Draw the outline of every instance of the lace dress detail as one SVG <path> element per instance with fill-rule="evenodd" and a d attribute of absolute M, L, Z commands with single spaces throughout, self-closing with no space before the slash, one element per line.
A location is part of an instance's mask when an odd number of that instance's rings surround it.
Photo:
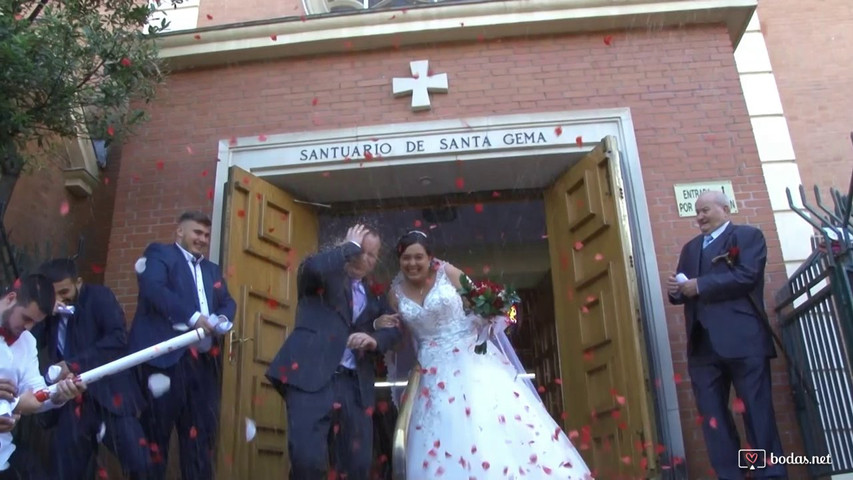
<path fill-rule="evenodd" d="M 406 449 L 407 480 L 458 479 L 504 479 L 531 478 L 592 479 L 583 460 L 535 395 L 517 376 L 515 369 L 497 348 L 489 348 L 485 356 L 473 353 L 482 319 L 465 314 L 461 298 L 440 264 L 437 270 L 435 282 L 421 305 L 406 297 L 401 288 L 401 273 L 392 283 L 392 289 L 399 300 L 399 312 L 416 345 L 417 359 L 421 366 L 421 379 L 414 398 L 403 400 L 414 402 Z"/>

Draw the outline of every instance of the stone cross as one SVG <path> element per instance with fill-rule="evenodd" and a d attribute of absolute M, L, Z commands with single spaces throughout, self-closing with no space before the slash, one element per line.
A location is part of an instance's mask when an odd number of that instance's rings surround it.
<path fill-rule="evenodd" d="M 429 93 L 448 93 L 448 79 L 447 74 L 429 75 L 428 60 L 410 61 L 412 77 L 398 78 L 393 78 L 393 83 L 392 87 L 394 96 L 397 97 L 412 94 L 412 99 L 411 106 L 413 111 L 426 110 L 431 109 Z"/>

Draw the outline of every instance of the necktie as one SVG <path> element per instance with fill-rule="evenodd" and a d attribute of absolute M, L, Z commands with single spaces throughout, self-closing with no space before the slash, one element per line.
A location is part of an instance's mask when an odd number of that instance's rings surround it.
<path fill-rule="evenodd" d="M 704 237 L 703 246 L 702 248 L 704 249 L 714 240 L 712 236 L 711 235 L 707 235 Z"/>
<path fill-rule="evenodd" d="M 69 315 L 61 314 L 57 334 L 57 347 L 59 351 L 60 355 L 64 356 L 64 352 L 67 334 L 67 328 L 70 316 Z"/>
<path fill-rule="evenodd" d="M 190 261 L 198 297 L 200 314 L 210 317 L 210 313 L 206 297 L 204 293 L 204 282 L 200 272 L 200 257 L 193 257 Z M 197 345 L 197 350 L 200 352 L 206 352 L 210 351 L 213 345 L 212 334 L 199 341 Z"/>
<path fill-rule="evenodd" d="M 352 285 L 353 311 L 353 324 L 364 309 L 365 301 L 364 294 L 362 290 L 362 285 L 360 280 L 353 280 Z"/>

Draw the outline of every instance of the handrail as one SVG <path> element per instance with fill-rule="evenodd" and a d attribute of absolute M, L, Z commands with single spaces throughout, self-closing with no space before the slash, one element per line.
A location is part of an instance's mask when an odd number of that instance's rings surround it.
<path fill-rule="evenodd" d="M 408 435 L 408 431 L 413 411 L 413 407 L 421 377 L 421 368 L 419 363 L 416 363 L 409 378 L 407 386 L 402 397 L 395 428 L 392 446 L 392 478 L 395 480 L 406 480 L 406 450 Z"/>

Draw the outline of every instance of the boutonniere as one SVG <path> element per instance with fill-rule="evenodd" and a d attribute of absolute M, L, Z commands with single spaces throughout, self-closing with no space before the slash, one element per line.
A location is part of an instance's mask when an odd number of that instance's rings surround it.
<path fill-rule="evenodd" d="M 716 264 L 720 261 L 725 261 L 729 267 L 734 265 L 738 258 L 739 254 L 739 248 L 736 246 L 732 246 L 724 253 L 713 258 L 712 260 L 712 264 Z"/>
<path fill-rule="evenodd" d="M 386 285 L 372 280 L 368 282 L 368 287 L 371 294 L 377 297 L 383 296 L 386 292 Z"/>

